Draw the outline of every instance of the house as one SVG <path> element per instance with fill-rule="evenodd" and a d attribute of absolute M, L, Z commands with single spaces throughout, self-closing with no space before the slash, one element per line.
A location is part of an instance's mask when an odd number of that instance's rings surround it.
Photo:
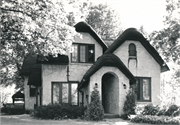
<path fill-rule="evenodd" d="M 130 89 L 134 88 L 137 99 L 137 104 L 144 104 L 151 103 L 156 105 L 160 103 L 160 99 L 158 97 L 160 94 L 160 73 L 170 70 L 166 64 L 155 49 L 150 44 L 144 36 L 134 28 L 130 28 L 126 30 L 108 47 L 106 44 L 86 22 L 80 22 L 75 25 L 76 32 L 81 33 L 82 37 L 76 37 L 72 47 L 74 51 L 65 55 L 59 55 L 56 57 L 49 56 L 47 61 L 39 61 L 37 56 L 28 56 L 24 61 L 21 74 L 25 78 L 24 82 L 25 106 L 26 109 L 33 109 L 34 106 L 58 103 L 69 103 L 75 105 L 87 105 L 90 101 L 90 95 L 94 87 L 95 87 L 99 90 L 105 113 L 122 114 L 126 95 Z"/>

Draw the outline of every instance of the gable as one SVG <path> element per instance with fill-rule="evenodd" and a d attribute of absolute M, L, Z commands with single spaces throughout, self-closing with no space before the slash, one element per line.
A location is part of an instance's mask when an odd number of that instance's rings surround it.
<path fill-rule="evenodd" d="M 103 53 L 107 50 L 107 46 L 104 42 L 93 29 L 90 25 L 85 22 L 80 22 L 78 23 L 74 26 L 76 31 L 79 32 L 89 33 L 102 47 L 103 49 Z"/>
<path fill-rule="evenodd" d="M 156 61 L 160 66 L 161 68 L 161 72 L 164 72 L 169 70 L 169 68 L 159 54 L 150 44 L 149 41 L 146 40 L 142 34 L 135 29 L 134 28 L 130 28 L 126 30 L 111 44 L 111 46 L 104 52 L 107 53 L 112 53 L 127 40 L 139 41 L 148 52 Z"/>
<path fill-rule="evenodd" d="M 99 58 L 89 69 L 85 74 L 83 77 L 83 78 L 78 88 L 80 88 L 86 84 L 88 83 L 90 77 L 103 66 L 109 66 L 116 67 L 130 80 L 130 84 L 136 83 L 134 82 L 136 81 L 133 75 L 124 64 L 116 55 L 109 53 L 108 54 L 104 54 L 100 57 Z"/>

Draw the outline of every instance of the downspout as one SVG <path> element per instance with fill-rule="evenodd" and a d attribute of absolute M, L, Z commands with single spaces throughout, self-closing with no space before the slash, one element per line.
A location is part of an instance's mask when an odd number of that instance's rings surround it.
<path fill-rule="evenodd" d="M 69 82 L 69 75 L 70 77 L 69 72 L 69 63 L 67 66 L 67 76 L 66 74 L 67 78 L 67 82 Z"/>

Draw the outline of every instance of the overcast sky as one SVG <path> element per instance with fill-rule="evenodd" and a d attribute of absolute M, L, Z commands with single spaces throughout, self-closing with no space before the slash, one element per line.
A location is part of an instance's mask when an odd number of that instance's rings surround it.
<path fill-rule="evenodd" d="M 147 31 L 149 33 L 153 31 L 154 30 L 159 30 L 163 28 L 163 16 L 165 15 L 166 11 L 165 12 L 166 4 L 166 0 L 91 0 L 89 1 L 96 2 L 104 3 L 106 2 L 113 8 L 117 10 L 120 14 L 120 21 L 121 19 L 123 29 L 130 28 L 128 27 L 133 27 L 139 29 L 140 26 L 143 25 L 146 32 Z"/>

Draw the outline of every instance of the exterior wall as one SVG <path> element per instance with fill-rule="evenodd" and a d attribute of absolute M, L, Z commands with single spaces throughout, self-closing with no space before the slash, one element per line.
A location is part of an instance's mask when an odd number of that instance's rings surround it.
<path fill-rule="evenodd" d="M 51 103 L 51 98 L 52 87 L 51 89 L 52 82 L 66 82 L 68 81 L 67 74 L 67 65 L 51 65 L 43 64 L 42 69 L 42 105 Z M 69 52 L 69 62 L 70 60 L 69 67 L 69 81 L 75 81 L 79 82 L 81 81 L 83 76 L 90 67 L 91 65 L 92 67 L 92 63 L 71 63 L 71 55 Z M 74 43 L 80 43 L 95 44 L 95 62 L 97 58 L 102 55 L 103 51 L 101 46 L 94 40 L 95 39 L 88 34 L 90 33 L 81 33 L 81 37 L 76 37 Z"/>
<path fill-rule="evenodd" d="M 143 46 L 139 41 L 135 41 L 127 40 L 118 48 L 114 51 L 114 54 L 118 56 L 122 61 L 129 69 L 134 76 L 143 77 L 151 77 L 151 96 L 152 102 L 155 106 L 156 105 L 160 103 L 160 99 L 158 97 L 160 94 L 160 67 L 159 65 L 149 53 Z M 137 57 L 137 68 L 136 65 L 136 61 L 134 60 L 130 60 L 129 64 L 129 68 L 128 65 L 128 60 L 129 52 L 128 54 L 129 45 L 130 43 L 134 43 L 136 45 Z M 137 102 L 140 103 L 144 103 L 142 102 Z"/>
<path fill-rule="evenodd" d="M 114 111 L 115 114 L 117 114 L 121 115 L 123 113 L 123 109 L 125 98 L 126 95 L 130 87 L 129 84 L 129 80 L 119 69 L 115 67 L 110 67 L 104 66 L 101 68 L 90 77 L 89 87 L 90 91 L 89 90 L 89 95 L 91 95 L 91 91 L 92 92 L 96 82 L 98 85 L 98 91 L 100 92 L 100 96 L 101 98 L 102 90 L 101 92 L 102 84 L 102 78 L 104 74 L 108 73 L 112 74 L 117 78 L 119 82 L 118 85 L 119 91 L 114 91 L 112 92 L 117 92 L 119 93 L 114 93 L 115 95 L 119 95 L 119 97 L 117 97 L 119 108 L 118 106 L 119 110 Z M 123 84 L 126 84 L 127 88 L 128 89 L 124 89 L 123 87 Z M 90 102 L 90 97 L 89 100 Z M 118 107 L 113 107 L 116 108 Z"/>
<path fill-rule="evenodd" d="M 29 109 L 27 110 L 32 109 L 34 109 L 34 105 L 36 102 L 36 98 L 34 97 L 30 97 L 30 92 L 29 85 L 27 85 L 28 81 L 28 77 L 26 75 L 24 82 L 24 88 L 25 102 L 25 109 Z"/>

